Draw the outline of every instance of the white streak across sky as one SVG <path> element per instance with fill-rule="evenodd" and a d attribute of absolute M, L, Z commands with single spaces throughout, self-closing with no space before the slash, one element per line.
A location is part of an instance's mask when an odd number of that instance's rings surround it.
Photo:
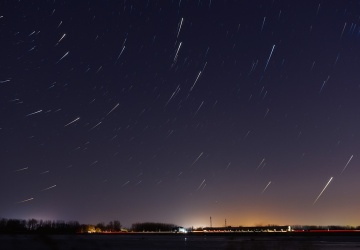
<path fill-rule="evenodd" d="M 26 115 L 26 117 L 34 115 L 42 112 L 42 110 L 38 110 L 38 111 L 33 112 Z"/>
<path fill-rule="evenodd" d="M 201 152 L 199 156 L 195 159 L 191 165 L 192 166 L 198 161 L 203 154 L 203 152 Z"/>
<path fill-rule="evenodd" d="M 327 187 L 330 183 L 332 181 L 333 177 L 331 177 L 323 189 L 313 203 L 313 206 L 321 196 Z"/>
<path fill-rule="evenodd" d="M 178 26 L 178 28 L 177 39 L 179 36 L 182 25 L 183 21 L 183 18 L 181 18 L 181 20 Z"/>
<path fill-rule="evenodd" d="M 19 204 L 20 203 L 24 203 L 29 201 L 34 200 L 34 198 L 30 198 L 28 199 L 27 199 L 17 202 Z"/>
<path fill-rule="evenodd" d="M 268 58 L 266 65 L 264 69 L 264 73 L 266 71 L 267 67 L 273 53 L 275 46 L 274 44 L 272 48 L 272 49 Z"/>
<path fill-rule="evenodd" d="M 119 105 L 119 103 L 118 103 L 105 115 L 107 116 L 116 109 Z"/>
<path fill-rule="evenodd" d="M 80 117 L 78 117 L 76 118 L 70 122 L 65 125 L 64 127 L 66 127 L 72 124 L 73 123 L 74 123 L 80 119 Z"/>
<path fill-rule="evenodd" d="M 54 186 L 51 186 L 41 190 L 41 191 L 45 191 L 56 187 L 56 185 L 52 185 Z"/>
<path fill-rule="evenodd" d="M 68 50 L 56 63 L 57 64 L 61 61 L 67 56 L 68 56 L 69 52 Z"/>
<path fill-rule="evenodd" d="M 346 164 L 342 170 L 340 174 L 341 175 L 345 170 L 352 159 L 353 157 L 353 155 L 351 155 L 351 156 Z"/>
<path fill-rule="evenodd" d="M 267 188 L 268 188 L 271 183 L 271 182 L 270 180 L 264 189 L 263 189 L 262 193 L 264 193 Z"/>
<path fill-rule="evenodd" d="M 26 168 L 23 168 L 15 170 L 15 172 L 23 171 L 28 169 L 28 167 L 24 167 Z"/>
<path fill-rule="evenodd" d="M 202 72 L 203 71 L 200 71 L 197 76 L 195 81 L 190 89 L 190 93 L 192 91 L 196 84 Z"/>

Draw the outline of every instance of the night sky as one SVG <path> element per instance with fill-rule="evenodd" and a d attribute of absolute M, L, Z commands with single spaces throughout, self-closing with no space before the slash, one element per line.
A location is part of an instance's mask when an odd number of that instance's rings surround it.
<path fill-rule="evenodd" d="M 333 1 L 224 1 L 220 0 L 132 1 L 0 1 L 0 217 L 75 220 L 85 223 L 107 222 L 118 218 L 124 226 L 147 221 L 173 223 L 184 226 L 209 226 L 211 216 L 213 226 L 231 225 L 236 226 L 277 224 L 360 225 L 360 159 L 360 5 L 358 1 L 337 0 Z"/>

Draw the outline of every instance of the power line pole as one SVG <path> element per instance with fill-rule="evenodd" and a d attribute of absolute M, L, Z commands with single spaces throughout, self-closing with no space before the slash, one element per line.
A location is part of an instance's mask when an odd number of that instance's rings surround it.
<path fill-rule="evenodd" d="M 212 228 L 212 217 L 210 215 L 210 228 Z"/>

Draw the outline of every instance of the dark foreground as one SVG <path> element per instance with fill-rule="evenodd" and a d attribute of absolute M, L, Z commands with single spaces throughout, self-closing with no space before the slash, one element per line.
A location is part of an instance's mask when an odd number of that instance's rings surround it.
<path fill-rule="evenodd" d="M 278 235 L 261 234 L 253 235 L 217 235 L 193 234 L 189 235 L 185 234 L 123 234 L 107 235 L 103 234 L 95 235 L 17 235 L 0 235 L 0 250 L 7 250 L 43 249 L 60 250 L 93 249 L 128 249 L 132 250 L 147 249 L 151 250 L 160 249 L 170 249 L 174 250 L 187 249 L 220 249 L 233 250 L 237 249 L 250 250 L 265 250 L 269 249 L 274 250 L 289 249 L 300 250 L 332 250 L 355 249 L 360 249 L 360 236 L 354 235 L 286 235 L 288 234 Z"/>

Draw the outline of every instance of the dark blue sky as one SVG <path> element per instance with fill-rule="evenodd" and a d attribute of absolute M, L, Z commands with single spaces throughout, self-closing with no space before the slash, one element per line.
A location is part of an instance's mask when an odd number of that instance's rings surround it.
<path fill-rule="evenodd" d="M 0 59 L 0 217 L 77 220 L 89 223 L 118 219 L 127 227 L 133 222 L 154 221 L 169 222 L 185 226 L 207 226 L 212 215 L 214 226 L 223 226 L 225 217 L 230 225 L 289 224 L 360 224 L 359 180 L 360 116 L 360 6 L 358 1 L 181 1 L 1 1 L 0 6 L 0 41 L 2 53 Z"/>

